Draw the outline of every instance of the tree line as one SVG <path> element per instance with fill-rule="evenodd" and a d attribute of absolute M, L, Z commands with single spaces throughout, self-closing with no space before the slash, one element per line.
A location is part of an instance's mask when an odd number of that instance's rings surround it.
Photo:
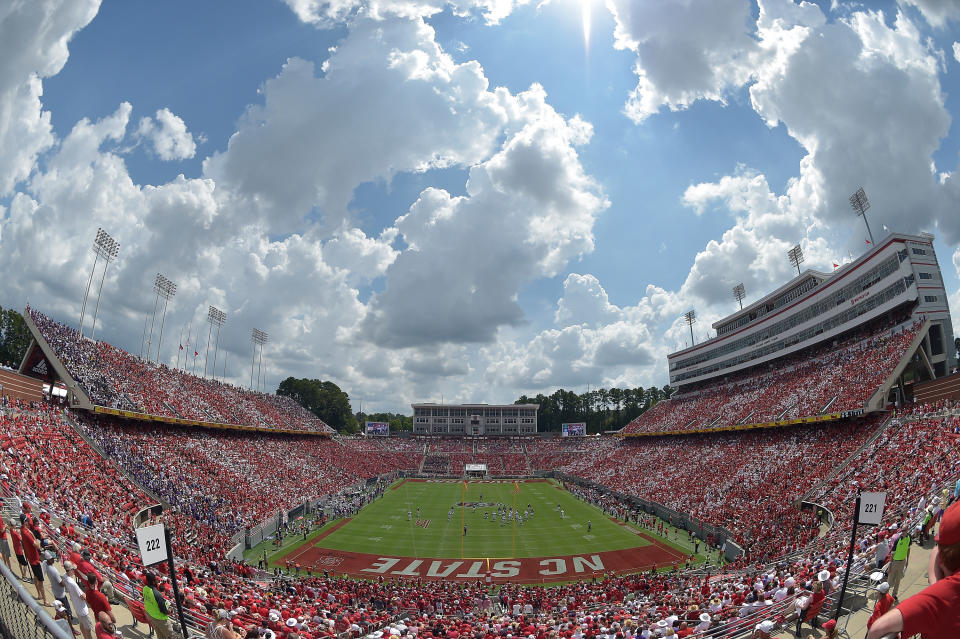
<path fill-rule="evenodd" d="M 668 386 L 658 387 L 652 386 L 648 388 L 598 388 L 580 394 L 560 388 L 550 395 L 538 394 L 533 397 L 523 395 L 514 403 L 519 404 L 538 404 L 538 432 L 559 432 L 563 423 L 585 422 L 589 434 L 610 430 L 618 430 L 659 402 L 669 398 L 674 390 Z"/>
<path fill-rule="evenodd" d="M 12 368 L 18 368 L 31 341 L 31 335 L 22 315 L 14 309 L 0 309 L 0 363 Z"/>

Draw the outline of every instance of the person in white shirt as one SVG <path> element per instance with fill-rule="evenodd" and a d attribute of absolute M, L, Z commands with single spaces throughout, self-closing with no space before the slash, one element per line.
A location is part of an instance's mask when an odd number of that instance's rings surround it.
<path fill-rule="evenodd" d="M 84 592 L 79 586 L 76 581 L 76 565 L 69 561 L 63 562 L 66 575 L 63 580 L 67 596 L 74 611 L 84 639 L 92 639 L 92 635 L 94 628 L 94 621 L 86 602 Z"/>

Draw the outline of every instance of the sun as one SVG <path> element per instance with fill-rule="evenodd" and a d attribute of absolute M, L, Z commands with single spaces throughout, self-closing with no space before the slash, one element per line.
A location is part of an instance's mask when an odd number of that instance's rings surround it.
<path fill-rule="evenodd" d="M 580 0 L 583 33 L 585 50 L 589 52 L 590 44 L 591 22 L 591 13 L 592 5 L 594 0 Z"/>

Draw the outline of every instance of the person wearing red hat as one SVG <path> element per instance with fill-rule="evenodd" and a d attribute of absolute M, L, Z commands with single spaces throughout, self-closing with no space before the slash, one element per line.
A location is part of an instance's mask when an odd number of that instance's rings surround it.
<path fill-rule="evenodd" d="M 900 632 L 902 637 L 911 637 L 919 633 L 925 639 L 949 639 L 960 636 L 960 503 L 955 503 L 944 512 L 936 540 L 937 544 L 931 554 L 928 577 L 931 585 L 915 595 L 906 599 L 895 608 L 882 616 L 870 628 L 867 639 L 878 639 L 888 634 Z"/>

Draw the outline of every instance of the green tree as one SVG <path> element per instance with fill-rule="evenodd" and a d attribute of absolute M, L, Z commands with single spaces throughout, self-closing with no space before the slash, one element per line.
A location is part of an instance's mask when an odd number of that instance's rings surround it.
<path fill-rule="evenodd" d="M 292 398 L 305 408 L 341 433 L 355 433 L 358 429 L 357 418 L 353 415 L 350 405 L 348 394 L 340 389 L 335 383 L 316 379 L 300 379 L 289 377 L 282 381 L 277 390 L 277 395 L 288 396 Z"/>
<path fill-rule="evenodd" d="M 0 310 L 0 362 L 15 368 L 19 366 L 30 343 L 31 337 L 29 330 L 21 314 L 13 309 Z"/>

